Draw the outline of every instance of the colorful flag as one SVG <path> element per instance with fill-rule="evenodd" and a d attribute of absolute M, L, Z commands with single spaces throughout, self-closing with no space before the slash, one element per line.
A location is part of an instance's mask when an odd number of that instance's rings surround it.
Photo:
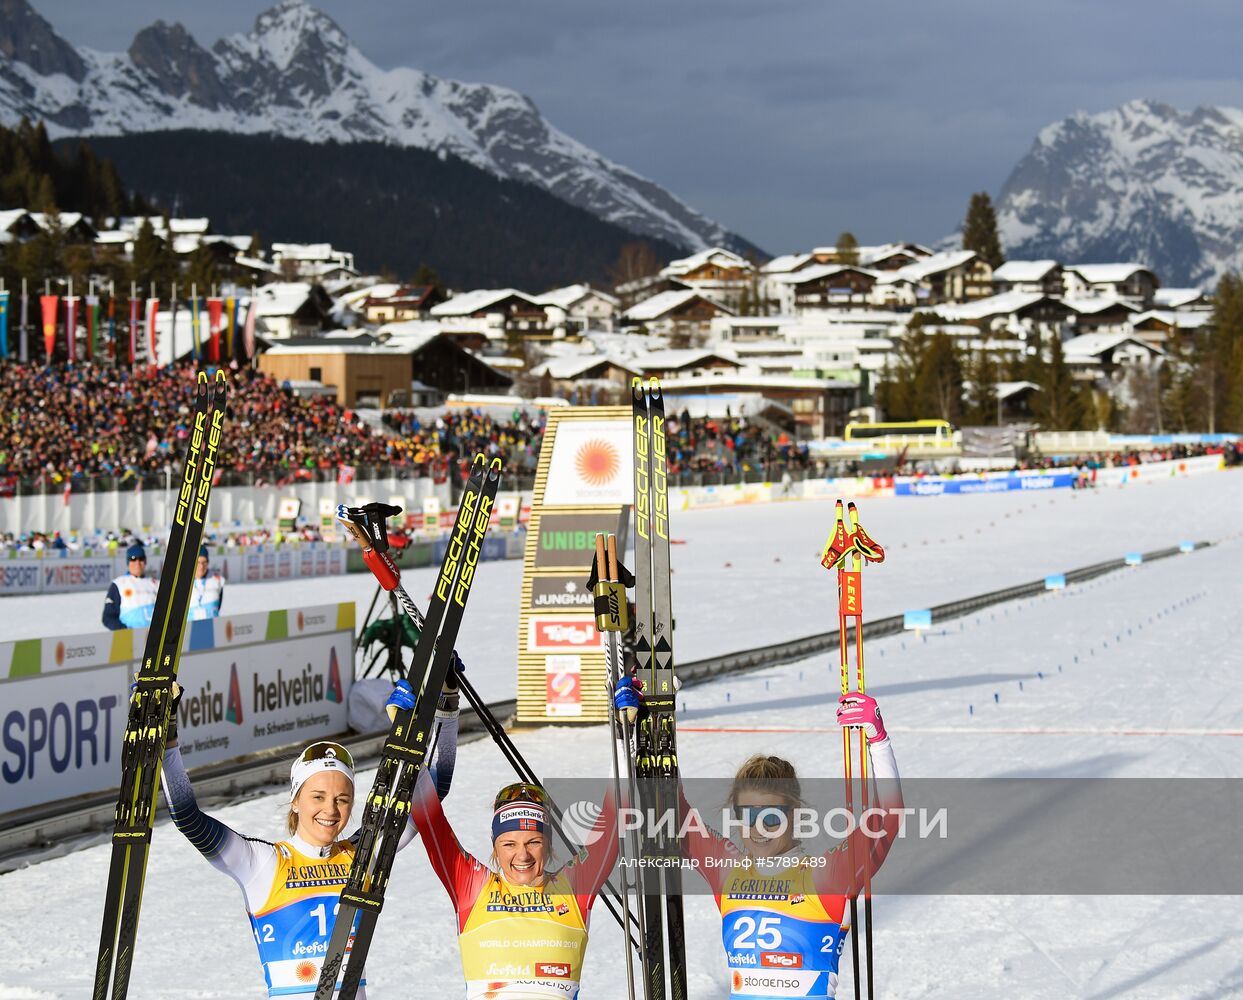
<path fill-rule="evenodd" d="M 10 297 L 9 291 L 0 291 L 0 358 L 7 358 L 8 354 L 8 312 Z"/>
<path fill-rule="evenodd" d="M 337 484 L 340 486 L 348 485 L 353 482 L 355 473 L 355 467 L 348 465 L 339 465 Z"/>
<path fill-rule="evenodd" d="M 65 298 L 66 318 L 66 333 L 67 355 L 69 363 L 74 363 L 77 359 L 76 330 L 79 298 L 75 296 L 69 296 Z"/>
<path fill-rule="evenodd" d="M 41 295 L 40 300 L 42 319 L 42 328 L 45 346 L 47 364 L 51 364 L 53 359 L 59 297 L 55 295 Z"/>
<path fill-rule="evenodd" d="M 214 362 L 220 362 L 220 348 L 221 316 L 224 303 L 222 298 L 210 297 L 207 300 L 209 319 L 210 342 L 209 361 Z"/>
<path fill-rule="evenodd" d="M 199 362 L 202 353 L 201 344 L 201 333 L 200 298 L 195 295 L 190 299 L 192 343 L 193 359 Z"/>
<path fill-rule="evenodd" d="M 226 325 L 226 336 L 225 340 L 226 352 L 225 357 L 227 362 L 233 361 L 235 357 L 235 336 L 237 321 L 237 298 L 229 297 L 226 301 L 225 321 Z"/>
<path fill-rule="evenodd" d="M 148 298 L 147 303 L 147 330 L 150 349 L 150 362 L 153 366 L 158 364 L 157 334 L 156 321 L 159 305 L 159 298 Z"/>
<path fill-rule="evenodd" d="M 244 360 L 249 361 L 254 359 L 256 351 L 255 334 L 257 311 L 255 298 L 252 296 L 249 302 L 246 317 L 244 332 Z"/>
<path fill-rule="evenodd" d="M 28 339 L 28 313 L 29 297 L 26 291 L 26 284 L 23 278 L 23 290 L 21 299 L 20 322 L 20 355 L 19 359 L 23 364 L 29 360 Z"/>
<path fill-rule="evenodd" d="M 69 506 L 72 489 L 72 484 L 70 479 L 66 477 L 63 493 L 63 506 Z"/>
<path fill-rule="evenodd" d="M 177 360 L 177 340 L 176 336 L 178 312 L 178 300 L 174 294 L 170 306 L 171 313 L 169 355 L 170 363 L 175 364 Z"/>
<path fill-rule="evenodd" d="M 116 334 L 115 309 L 116 299 L 114 289 L 109 293 L 108 306 L 108 349 L 109 359 L 115 364 L 117 355 L 116 346 Z"/>
<path fill-rule="evenodd" d="M 136 362 L 137 354 L 140 302 L 132 291 L 129 301 L 129 362 L 132 367 Z"/>
<path fill-rule="evenodd" d="M 86 359 L 89 361 L 93 360 L 97 348 L 96 341 L 100 317 L 100 300 L 99 296 L 92 294 L 85 298 L 85 312 L 87 331 L 85 346 Z"/>

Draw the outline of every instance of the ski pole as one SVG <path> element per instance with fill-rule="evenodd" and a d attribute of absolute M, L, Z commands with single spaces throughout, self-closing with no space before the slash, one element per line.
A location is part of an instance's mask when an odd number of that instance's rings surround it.
<path fill-rule="evenodd" d="M 856 688 L 859 693 L 865 693 L 864 649 L 861 574 L 864 559 L 871 563 L 883 562 L 884 551 L 859 524 L 857 507 L 853 501 L 848 503 L 850 530 L 852 572 L 847 574 L 848 594 L 853 600 L 847 606 L 855 619 L 856 675 Z M 863 875 L 865 954 L 868 999 L 872 1000 L 874 992 L 872 899 L 871 886 L 871 851 L 865 862 Z M 860 773 L 860 803 L 862 815 L 866 815 L 869 808 L 869 766 L 866 732 L 861 729 L 859 751 Z"/>
<path fill-rule="evenodd" d="M 822 555 L 822 565 L 831 570 L 836 570 L 838 598 L 840 681 L 842 696 L 849 695 L 848 599 L 846 562 L 851 548 L 851 540 L 847 530 L 842 500 L 836 500 L 834 528 Z M 857 894 L 851 892 L 849 900 L 850 913 L 852 966 L 855 998 L 861 1000 L 858 906 Z M 842 727 L 845 807 L 850 816 L 854 815 L 853 803 L 852 744 L 851 729 Z M 857 871 L 854 853 L 853 838 L 847 838 L 847 850 L 851 872 Z"/>
<path fill-rule="evenodd" d="M 606 653 L 610 710 L 620 672 L 620 662 L 618 658 L 618 634 L 627 628 L 628 611 L 624 588 L 618 580 L 618 565 L 615 534 L 607 535 L 607 556 L 605 534 L 597 533 L 595 541 L 596 549 L 596 574 L 601 576 L 594 589 L 597 628 L 606 633 L 608 638 Z M 610 726 L 610 754 L 615 801 L 620 805 L 623 801 L 617 746 Z M 631 915 L 632 886 L 627 867 L 623 862 L 621 874 L 622 904 L 628 919 Z M 625 952 L 627 989 L 629 1000 L 635 1000 L 633 957 L 628 947 Z M 631 853 L 630 838 L 624 830 L 618 830 L 619 844 L 624 861 L 628 856 L 637 857 L 637 852 Z M 620 713 L 619 726 L 623 734 L 624 746 L 630 748 L 627 713 Z M 627 792 L 633 792 L 633 782 L 628 771 Z"/>

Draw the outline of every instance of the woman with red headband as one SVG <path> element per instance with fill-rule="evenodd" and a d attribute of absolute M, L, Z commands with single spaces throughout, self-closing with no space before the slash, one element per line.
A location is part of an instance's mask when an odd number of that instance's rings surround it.
<path fill-rule="evenodd" d="M 462 847 L 443 811 L 431 780 L 420 774 L 412 812 L 433 868 L 454 903 L 458 921 L 459 943 L 468 1000 L 565 1000 L 576 997 L 588 938 L 591 908 L 617 857 L 616 813 L 611 793 L 605 798 L 604 809 L 586 838 L 586 847 L 564 866 L 554 870 L 548 799 L 542 787 L 528 782 L 507 785 L 494 796 L 490 864 L 485 864 Z"/>
<path fill-rule="evenodd" d="M 244 836 L 199 809 L 177 743 L 177 692 L 171 711 L 167 747 L 163 759 L 162 780 L 173 823 L 214 868 L 230 876 L 241 888 L 265 975 L 269 997 L 314 996 L 339 897 L 351 869 L 355 850 L 355 839 L 341 837 L 351 817 L 354 800 L 354 762 L 348 749 L 335 741 L 318 741 L 307 746 L 292 764 L 289 810 L 286 819 L 287 838 L 273 842 Z M 458 692 L 455 672 L 451 671 L 440 696 L 432 740 L 429 786 L 433 800 L 448 794 L 455 764 L 458 723 Z M 389 703 L 402 705 L 409 694 L 409 685 L 403 681 Z M 397 849 L 403 849 L 417 834 L 411 822 L 404 832 Z"/>

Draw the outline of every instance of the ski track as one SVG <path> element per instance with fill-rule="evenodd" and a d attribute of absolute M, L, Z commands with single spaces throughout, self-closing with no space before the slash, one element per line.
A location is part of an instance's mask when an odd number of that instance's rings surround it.
<path fill-rule="evenodd" d="M 867 642 L 868 689 L 882 701 L 904 777 L 1243 777 L 1243 740 L 1207 732 L 1243 730 L 1243 655 L 1235 629 L 1243 543 L 1234 520 L 1243 505 L 1243 475 L 1232 473 L 1092 494 L 925 498 L 863 502 L 864 523 L 889 549 L 886 563 L 863 572 L 869 618 L 932 604 L 1194 536 L 1215 546 L 934 626 L 928 634 L 891 636 Z M 1243 996 L 1237 941 L 1243 938 L 1243 903 L 1231 896 L 878 896 L 875 903 L 877 997 L 993 1000 L 997 997 L 1167 1000 Z M 816 561 L 833 510 L 830 504 L 797 504 L 674 515 L 674 581 L 681 660 L 833 628 L 831 579 Z M 262 997 L 262 977 L 238 892 L 166 823 L 160 824 L 150 862 L 131 995 L 134 999 Z M 835 775 L 840 744 L 830 728 L 839 678 L 835 654 L 687 688 L 679 699 L 687 729 L 679 741 L 682 770 L 690 776 L 729 776 L 744 757 L 760 750 L 787 756 L 805 776 Z M 87 997 L 110 850 L 102 844 L 0 877 L 11 941 L 0 961 L 0 1000 Z M 415 842 L 397 865 L 369 960 L 370 995 L 379 998 L 460 996 L 462 981 L 450 904 Z M 488 564 L 473 597 L 462 651 L 488 698 L 512 692 L 513 672 L 502 659 L 515 643 L 518 563 Z M 490 797 L 508 771 L 491 741 L 463 745 L 447 810 L 466 848 L 486 857 Z M 537 772 L 547 777 L 609 774 L 606 730 L 561 727 L 519 731 L 514 739 Z M 689 988 L 696 1000 L 728 997 L 717 914 L 709 896 L 686 899 Z M 581 995 L 611 999 L 623 994 L 621 932 L 601 906 L 595 914 Z M 233 607 L 324 602 L 347 588 L 369 601 L 365 577 L 232 587 Z M 275 793 L 208 810 L 251 836 L 277 835 L 284 795 Z M 44 599 L 55 611 L 27 602 L 22 615 L 63 623 L 74 605 L 98 612 L 95 594 Z M 853 996 L 848 947 L 838 996 Z"/>

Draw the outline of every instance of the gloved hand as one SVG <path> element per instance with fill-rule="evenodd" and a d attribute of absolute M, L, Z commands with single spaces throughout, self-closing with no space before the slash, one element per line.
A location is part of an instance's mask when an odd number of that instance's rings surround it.
<path fill-rule="evenodd" d="M 877 702 L 869 695 L 857 692 L 839 697 L 839 707 L 836 713 L 838 724 L 844 727 L 863 727 L 868 743 L 876 743 L 888 738 Z"/>
<path fill-rule="evenodd" d="M 391 722 L 400 710 L 411 710 L 415 708 L 416 697 L 410 684 L 407 680 L 403 679 L 397 682 L 390 696 L 385 703 L 385 708 Z"/>
<path fill-rule="evenodd" d="M 455 715 L 459 709 L 459 674 L 465 672 L 465 666 L 455 649 L 452 654 L 448 671 L 445 678 L 438 703 L 437 714 L 440 717 Z"/>
<path fill-rule="evenodd" d="M 623 715 L 632 725 L 636 720 L 643 700 L 642 687 L 642 682 L 630 676 L 622 676 L 615 686 L 613 694 L 613 707 L 619 718 Z"/>
<path fill-rule="evenodd" d="M 451 656 L 449 668 L 442 689 L 445 694 L 457 694 L 459 687 L 458 674 L 465 672 L 466 667 L 455 649 Z"/>

